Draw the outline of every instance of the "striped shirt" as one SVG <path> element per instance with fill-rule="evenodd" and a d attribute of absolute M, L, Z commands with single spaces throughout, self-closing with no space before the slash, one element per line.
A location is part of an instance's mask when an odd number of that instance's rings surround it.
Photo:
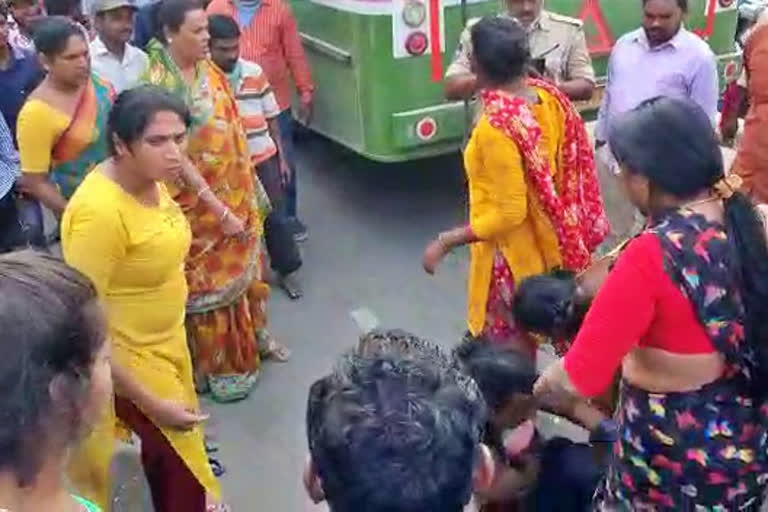
<path fill-rule="evenodd" d="M 277 101 L 281 111 L 290 108 L 292 92 L 291 76 L 300 94 L 311 93 L 314 89 L 309 66 L 300 40 L 295 18 L 290 8 L 284 0 L 262 0 L 257 12 L 247 27 L 241 27 L 241 56 L 245 59 L 258 63 L 262 68 L 274 90 Z M 237 10 L 233 0 L 213 0 L 208 7 L 207 14 L 223 14 L 238 20 Z"/>
<path fill-rule="evenodd" d="M 11 189 L 16 179 L 20 176 L 19 163 L 19 156 L 13 142 L 12 136 L 3 116 L 0 116 L 0 198 L 4 197 Z"/>
<path fill-rule="evenodd" d="M 233 71 L 228 76 L 233 89 L 242 121 L 246 132 L 252 163 L 256 166 L 277 154 L 277 148 L 269 132 L 268 121 L 277 117 L 281 112 L 266 76 L 259 65 L 240 58 Z"/>

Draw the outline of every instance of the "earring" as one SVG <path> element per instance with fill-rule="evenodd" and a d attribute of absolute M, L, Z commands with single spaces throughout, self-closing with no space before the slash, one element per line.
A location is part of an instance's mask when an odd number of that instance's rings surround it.
<path fill-rule="evenodd" d="M 168 44 L 172 44 L 173 40 L 172 38 L 168 38 Z"/>

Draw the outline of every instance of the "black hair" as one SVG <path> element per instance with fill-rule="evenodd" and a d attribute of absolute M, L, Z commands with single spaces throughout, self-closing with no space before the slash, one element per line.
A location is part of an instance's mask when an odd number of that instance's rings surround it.
<path fill-rule="evenodd" d="M 723 161 L 718 139 L 708 116 L 698 105 L 689 100 L 658 97 L 646 101 L 636 108 L 618 118 L 609 133 L 609 143 L 619 163 L 630 173 L 641 173 L 649 179 L 651 186 L 682 200 L 694 197 L 707 190 L 724 177 Z M 746 196 L 737 192 L 724 202 L 724 223 L 735 262 L 734 271 L 742 288 L 741 293 L 746 312 L 746 335 L 749 342 L 759 350 L 768 352 L 768 277 L 768 247 L 766 243 L 765 228 L 759 214 Z M 768 358 L 761 365 L 768 374 Z"/>
<path fill-rule="evenodd" d="M 52 16 L 71 16 L 75 14 L 79 14 L 80 7 L 81 5 L 79 0 L 44 0 L 43 4 L 47 15 Z"/>
<path fill-rule="evenodd" d="M 163 0 L 158 3 L 156 14 L 156 28 L 155 35 L 162 43 L 167 43 L 164 28 L 172 32 L 177 32 L 184 23 L 189 12 L 203 9 L 203 3 L 199 0 Z"/>
<path fill-rule="evenodd" d="M 312 385 L 309 393 L 306 419 L 309 450 L 331 510 L 335 512 L 421 512 L 426 511 L 461 512 L 472 496 L 472 476 L 485 419 L 485 405 L 474 381 L 460 373 L 450 357 L 434 357 L 440 350 L 427 342 L 412 343 L 414 336 L 403 336 L 393 331 L 393 343 L 377 340 L 374 348 L 348 353 L 341 358 L 333 372 Z"/>
<path fill-rule="evenodd" d="M 0 469 L 14 472 L 21 486 L 28 486 L 35 480 L 53 440 L 71 445 L 83 434 L 82 407 L 88 396 L 92 365 L 106 338 L 106 325 L 94 286 L 84 275 L 51 256 L 28 251 L 0 255 L 0 330 L 3 334 L 3 356 L 0 360 L 0 442 Z M 55 396 L 50 390 L 55 378 L 56 386 Z"/>
<path fill-rule="evenodd" d="M 674 0 L 677 4 L 679 8 L 685 12 L 688 12 L 688 0 Z M 649 0 L 642 0 L 643 7 L 644 6 L 645 6 Z"/>
<path fill-rule="evenodd" d="M 537 377 L 536 369 L 529 357 L 519 351 L 513 350 L 504 350 L 485 341 L 468 340 L 459 345 L 454 352 L 463 369 L 477 384 L 489 408 L 493 410 L 497 410 L 504 405 L 513 394 L 532 394 L 533 385 Z"/>
<path fill-rule="evenodd" d="M 183 101 L 157 86 L 149 85 L 144 85 L 139 87 L 124 91 L 118 95 L 110 111 L 107 122 L 107 139 L 110 152 L 114 157 L 116 153 L 115 142 L 115 136 L 128 145 L 141 138 L 149 124 L 158 112 L 175 112 L 188 128 L 191 124 L 191 114 Z"/>
<path fill-rule="evenodd" d="M 74 36 L 79 37 L 85 41 L 85 37 L 82 27 L 67 17 L 61 16 L 50 16 L 41 20 L 37 25 L 34 32 L 34 42 L 36 50 L 49 58 L 53 58 L 65 51 L 69 42 L 70 38 Z"/>
<path fill-rule="evenodd" d="M 9 13 L 9 8 L 7 4 L 1 1 L 0 2 L 0 16 L 2 19 L 1 21 L 6 24 Z"/>
<path fill-rule="evenodd" d="M 576 295 L 577 285 L 574 273 L 566 272 L 554 272 L 552 273 L 532 276 L 523 280 L 518 287 L 515 294 L 513 306 L 513 313 L 515 321 L 524 330 L 535 333 L 550 336 L 564 335 L 570 337 L 577 333 L 586 313 L 586 308 L 576 303 Z"/>
<path fill-rule="evenodd" d="M 239 39 L 241 32 L 237 22 L 232 17 L 224 15 L 219 15 L 215 14 L 208 17 L 209 25 L 209 34 L 212 42 L 215 38 L 219 40 L 226 39 Z"/>
<path fill-rule="evenodd" d="M 492 17 L 484 17 L 471 28 L 471 37 L 474 58 L 482 73 L 495 85 L 503 85 L 521 77 L 525 74 L 530 58 L 530 50 L 527 32 L 519 22 L 508 18 L 496 16 Z"/>

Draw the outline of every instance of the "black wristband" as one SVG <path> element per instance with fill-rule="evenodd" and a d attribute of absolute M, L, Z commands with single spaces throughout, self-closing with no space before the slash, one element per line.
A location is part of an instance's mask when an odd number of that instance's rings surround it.
<path fill-rule="evenodd" d="M 618 425 L 613 419 L 603 419 L 598 425 L 589 435 L 589 443 L 613 443 L 619 440 L 619 432 Z"/>

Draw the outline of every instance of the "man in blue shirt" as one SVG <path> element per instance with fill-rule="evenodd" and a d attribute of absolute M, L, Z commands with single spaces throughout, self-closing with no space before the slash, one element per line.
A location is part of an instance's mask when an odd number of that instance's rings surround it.
<path fill-rule="evenodd" d="M 19 231 L 18 226 L 18 216 L 12 190 L 16 179 L 19 175 L 19 158 L 11 137 L 10 131 L 3 117 L 0 115 L 0 253 L 10 250 L 14 245 Z"/>
<path fill-rule="evenodd" d="M 19 111 L 27 97 L 37 85 L 43 76 L 35 55 L 32 51 L 15 47 L 8 41 L 9 31 L 9 26 L 7 22 L 7 11 L 3 4 L 0 4 L 0 110 L 15 142 L 16 122 Z"/>

